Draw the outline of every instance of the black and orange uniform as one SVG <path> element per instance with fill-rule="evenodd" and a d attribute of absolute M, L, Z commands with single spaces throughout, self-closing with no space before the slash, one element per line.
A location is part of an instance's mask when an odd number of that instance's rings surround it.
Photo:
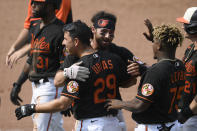
<path fill-rule="evenodd" d="M 184 65 L 179 59 L 173 60 L 165 59 L 151 66 L 143 75 L 138 88 L 138 92 L 136 98 L 142 100 L 142 101 L 147 103 L 151 103 L 149 108 L 146 110 L 142 112 L 138 113 L 134 113 L 132 114 L 132 118 L 139 124 L 159 124 L 164 123 L 173 122 L 177 119 L 177 115 L 178 103 L 180 99 L 182 90 L 184 89 L 184 84 L 185 80 L 184 75 L 185 70 Z"/>
<path fill-rule="evenodd" d="M 43 78 L 50 77 L 54 77 L 58 68 L 60 67 L 60 62 L 63 56 L 63 49 L 62 42 L 64 38 L 64 34 L 62 29 L 64 24 L 63 23 L 63 22 L 58 19 L 54 19 L 53 22 L 40 29 L 40 26 L 41 20 L 32 21 L 30 29 L 31 41 L 31 45 L 30 58 L 28 61 L 29 64 L 32 65 L 32 69 L 29 74 L 29 77 L 31 81 L 35 81 Z"/>
<path fill-rule="evenodd" d="M 197 80 L 197 51 L 193 49 L 196 47 L 194 46 L 196 45 L 192 44 L 186 49 L 183 59 L 183 64 L 184 62 L 186 70 L 185 77 L 186 78 L 185 82 L 185 86 L 181 101 L 179 105 L 180 105 L 180 108 L 185 108 L 183 107 L 189 106 L 189 105 L 197 93 L 196 94 L 197 90 L 196 88 Z"/>
<path fill-rule="evenodd" d="M 120 56 L 123 61 L 128 65 L 130 64 L 128 61 L 128 60 L 133 61 L 138 63 L 140 68 L 139 68 L 141 76 L 144 72 L 145 72 L 147 68 L 142 61 L 138 60 L 140 59 L 136 57 L 132 52 L 125 48 L 120 46 L 115 45 L 117 44 L 112 43 L 108 45 L 107 49 L 108 51 L 117 55 Z"/>
<path fill-rule="evenodd" d="M 111 44 L 110 43 L 106 49 L 108 52 L 118 55 L 123 61 L 126 65 L 130 65 L 129 64 L 128 60 L 137 62 L 138 64 L 139 62 L 140 68 L 140 73 L 143 74 L 146 70 L 147 68 L 142 61 L 141 61 L 130 51 L 124 47 L 118 46 L 116 44 L 112 43 Z M 62 69 L 65 68 L 63 64 L 60 69 L 60 70 L 64 70 Z M 74 58 L 75 60 L 78 58 Z"/>
<path fill-rule="evenodd" d="M 89 78 L 84 82 L 74 80 L 70 80 L 66 81 L 66 85 L 63 90 L 61 95 L 74 99 L 74 104 L 73 109 L 74 113 L 74 117 L 78 120 L 89 118 L 99 117 L 104 116 L 111 115 L 109 114 L 115 115 L 117 114 L 117 110 L 107 111 L 105 107 L 104 107 L 106 99 L 113 98 L 118 98 L 119 90 L 118 86 L 119 87 L 121 82 L 129 79 L 129 75 L 128 75 L 126 70 L 127 68 L 126 64 L 122 61 L 120 57 L 114 54 L 110 53 L 106 51 L 98 51 L 98 52 L 88 55 L 84 56 L 77 61 L 83 61 L 83 65 L 82 66 L 89 68 L 90 72 Z M 71 59 L 69 57 L 71 56 L 66 56 L 68 67 L 74 63 L 68 61 Z"/>
<path fill-rule="evenodd" d="M 71 4 L 71 0 L 62 0 L 62 2 L 60 8 L 61 9 L 56 10 L 56 17 L 62 21 L 66 24 L 71 23 L 73 21 L 72 14 Z M 29 0 L 28 7 L 28 14 L 25 20 L 24 24 L 24 28 L 29 29 L 30 27 L 31 21 L 37 20 L 41 18 L 34 18 L 32 15 L 32 8 L 31 4 L 32 0 Z"/>

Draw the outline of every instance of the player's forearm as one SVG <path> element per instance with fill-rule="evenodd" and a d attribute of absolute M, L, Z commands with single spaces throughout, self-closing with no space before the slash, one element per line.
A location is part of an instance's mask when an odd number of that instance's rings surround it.
<path fill-rule="evenodd" d="M 122 82 L 120 86 L 123 88 L 128 88 L 136 84 L 137 83 L 137 79 L 136 78 L 132 78 L 124 82 Z"/>
<path fill-rule="evenodd" d="M 29 52 L 31 48 L 31 44 L 28 44 L 24 46 L 19 50 L 18 51 L 22 52 L 20 54 L 20 58 L 24 56 Z"/>
<path fill-rule="evenodd" d="M 192 110 L 193 114 L 197 114 L 197 94 L 190 105 L 190 109 Z"/>
<path fill-rule="evenodd" d="M 57 88 L 58 87 L 64 86 L 64 84 L 66 80 L 65 76 L 63 75 L 63 71 L 61 70 L 57 72 L 54 79 L 54 84 Z"/>
<path fill-rule="evenodd" d="M 47 103 L 42 104 L 38 105 L 36 105 L 35 110 L 37 113 L 49 113 L 58 112 L 64 110 L 65 110 L 70 107 L 71 103 L 72 105 L 72 100 L 69 98 L 62 96 L 58 99 L 56 99 Z M 65 98 L 62 98 L 63 97 Z"/>
<path fill-rule="evenodd" d="M 15 48 L 13 49 L 17 50 L 24 46 L 27 42 L 28 38 L 29 30 L 24 28 L 20 33 L 18 37 L 14 43 L 11 48 Z"/>
<path fill-rule="evenodd" d="M 145 110 L 150 106 L 148 105 L 147 105 L 135 98 L 133 100 L 129 101 L 123 101 L 122 105 L 122 109 L 124 109 L 132 112 L 133 113 L 137 113 L 141 112 Z"/>

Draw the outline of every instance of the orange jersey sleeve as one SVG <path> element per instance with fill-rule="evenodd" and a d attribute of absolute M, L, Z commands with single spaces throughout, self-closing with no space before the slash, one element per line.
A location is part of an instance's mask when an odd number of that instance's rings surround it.
<path fill-rule="evenodd" d="M 65 23 L 66 23 L 68 15 L 71 9 L 71 0 L 62 0 L 62 2 L 59 10 L 56 11 L 56 17 L 61 20 Z"/>
<path fill-rule="evenodd" d="M 71 9 L 71 0 L 62 0 L 62 2 L 59 10 L 56 10 L 56 17 L 61 20 L 65 23 L 66 23 L 68 15 Z M 28 13 L 24 23 L 24 28 L 29 29 L 30 25 L 30 23 L 32 20 L 36 20 L 39 18 L 34 18 L 30 17 L 32 16 L 32 11 L 31 0 L 29 0 L 28 7 Z"/>

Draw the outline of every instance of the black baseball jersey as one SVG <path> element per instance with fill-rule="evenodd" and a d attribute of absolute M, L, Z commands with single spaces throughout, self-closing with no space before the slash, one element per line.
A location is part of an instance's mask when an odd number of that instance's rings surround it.
<path fill-rule="evenodd" d="M 117 44 L 112 43 L 110 44 L 109 45 L 107 49 L 109 50 L 109 52 L 116 54 L 121 57 L 124 62 L 128 65 L 129 65 L 128 60 L 137 62 L 139 64 L 140 68 L 139 71 L 140 69 L 140 74 L 143 74 L 147 69 L 147 68 L 141 60 L 138 60 L 140 59 L 136 57 L 132 52 L 125 48 L 120 46 L 115 45 Z"/>
<path fill-rule="evenodd" d="M 197 88 L 196 90 L 197 78 L 197 51 L 193 49 L 196 47 L 194 46 L 196 45 L 192 44 L 186 49 L 185 54 L 183 58 L 183 61 L 185 65 L 186 70 L 185 77 L 186 78 L 185 82 L 185 86 L 183 94 L 181 100 L 180 105 L 179 103 L 180 108 L 185 108 L 183 107 L 189 106 L 189 105 L 193 99 L 194 97 L 197 93 L 196 94 Z"/>
<path fill-rule="evenodd" d="M 30 72 L 29 77 L 31 81 L 38 80 L 44 77 L 54 77 L 58 68 L 59 68 L 60 64 L 61 56 L 63 59 L 63 49 L 62 42 L 64 38 L 64 34 L 62 29 L 64 24 L 63 23 L 63 22 L 57 19 L 56 18 L 53 22 L 45 26 L 41 29 L 40 28 L 41 20 L 32 21 L 31 24 L 30 28 L 31 42 L 31 50 L 30 52 L 31 56 L 29 61 L 32 66 L 32 70 Z"/>
<path fill-rule="evenodd" d="M 142 61 L 138 60 L 140 59 L 136 57 L 132 52 L 125 48 L 120 46 L 115 45 L 117 44 L 112 43 L 108 45 L 107 51 L 110 51 L 108 52 L 113 53 L 119 56 L 125 63 L 127 65 L 129 64 L 128 61 L 129 60 L 138 62 L 140 65 L 140 70 L 141 74 L 145 71 L 146 71 L 147 68 Z M 60 69 L 60 70 L 64 70 L 62 69 L 66 67 L 64 65 L 63 64 Z"/>
<path fill-rule="evenodd" d="M 126 66 L 119 56 L 113 54 L 106 51 L 98 51 L 98 52 L 88 55 L 84 56 L 77 61 L 83 61 L 83 65 L 82 66 L 89 68 L 90 72 L 90 75 L 88 79 L 84 82 L 74 80 L 70 80 L 66 81 L 66 85 L 63 90 L 61 95 L 74 99 L 74 107 L 73 105 L 74 114 L 75 118 L 79 120 L 82 119 L 98 117 L 107 115 L 112 114 L 116 115 L 118 111 L 107 111 L 104 107 L 106 99 L 111 98 L 116 98 L 117 100 L 117 95 L 119 92 L 119 84 L 123 81 L 127 80 L 129 77 L 126 70 Z M 73 63 L 68 61 L 66 62 L 69 66 Z M 66 58 L 67 60 L 71 59 L 71 62 L 73 57 L 71 58 Z"/>
<path fill-rule="evenodd" d="M 146 110 L 142 112 L 138 113 L 133 113 L 132 116 L 134 120 L 138 123 L 147 124 L 155 124 L 171 122 L 175 121 L 177 118 L 178 101 L 180 100 L 181 95 L 182 91 L 184 88 L 184 73 L 185 69 L 183 64 L 182 61 L 178 60 L 173 60 L 165 59 L 153 65 L 149 68 L 148 69 L 142 77 L 138 88 L 138 92 L 136 98 L 141 100 L 145 102 L 151 103 L 149 108 Z"/>

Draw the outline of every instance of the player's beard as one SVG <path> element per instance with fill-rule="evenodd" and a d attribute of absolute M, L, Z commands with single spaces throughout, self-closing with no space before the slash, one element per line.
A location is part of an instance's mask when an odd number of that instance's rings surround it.
<path fill-rule="evenodd" d="M 96 38 L 96 41 L 98 45 L 99 50 L 100 49 L 104 49 L 108 48 L 109 44 L 111 44 L 111 41 L 104 40 L 101 36 L 101 38 Z"/>

